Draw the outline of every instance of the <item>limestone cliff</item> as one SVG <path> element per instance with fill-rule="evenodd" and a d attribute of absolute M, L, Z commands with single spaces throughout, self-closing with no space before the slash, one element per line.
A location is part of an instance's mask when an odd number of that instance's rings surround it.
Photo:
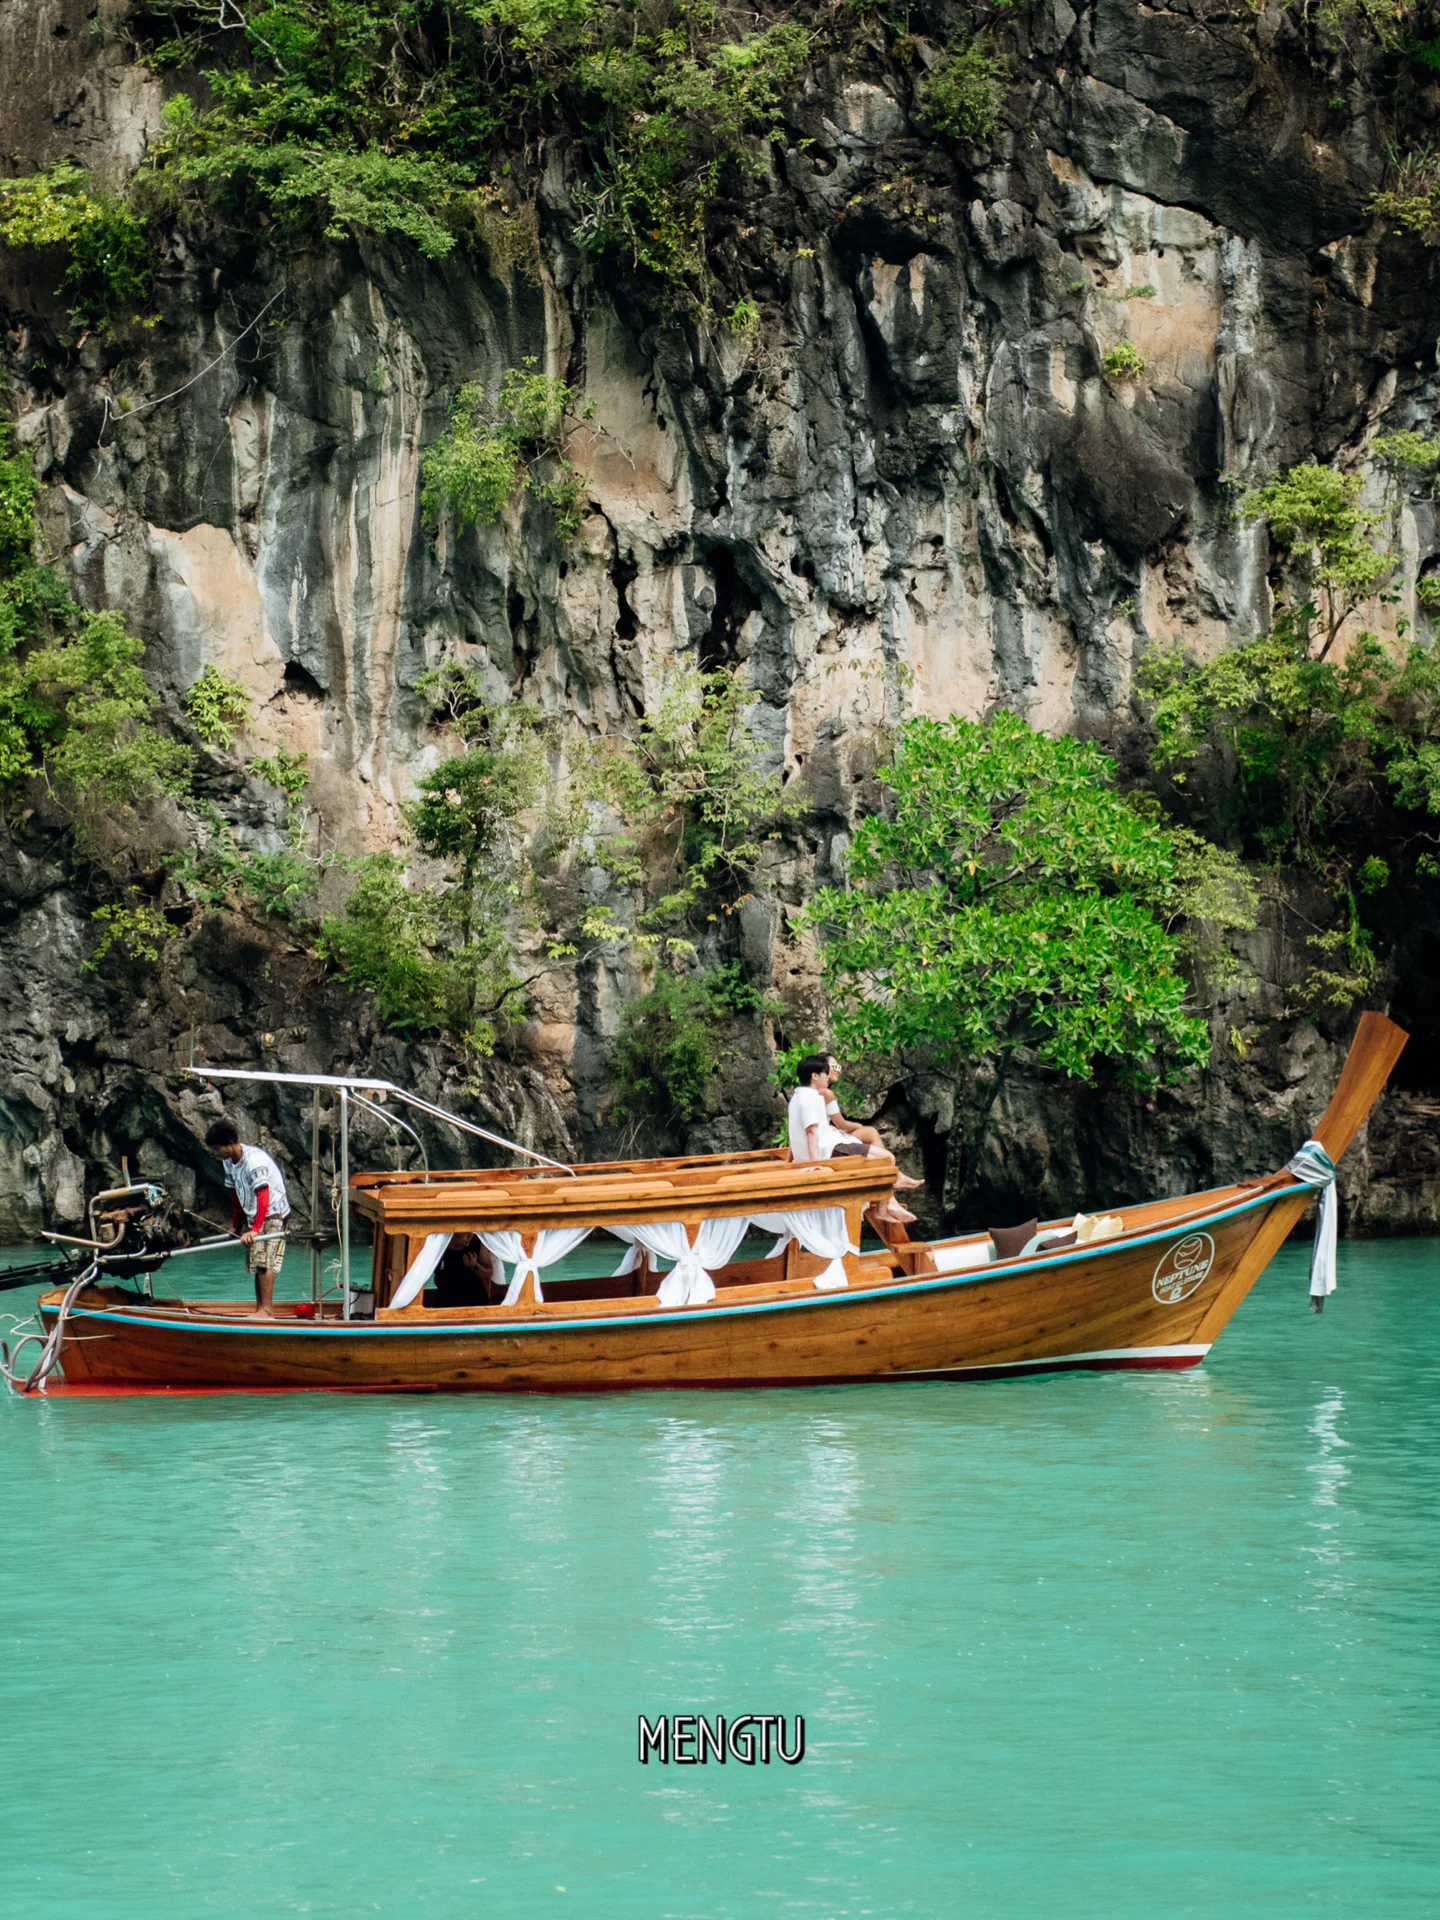
<path fill-rule="evenodd" d="M 1303 457 L 1360 463 L 1381 427 L 1434 426 L 1434 255 L 1384 234 L 1365 209 L 1383 171 L 1383 76 L 1337 75 L 1303 55 L 1291 17 L 1218 0 L 1042 2 L 1015 29 L 1024 58 L 989 150 L 959 154 L 922 137 L 884 76 L 813 75 L 796 137 L 723 214 L 724 267 L 763 314 L 753 337 L 646 304 L 626 274 L 574 248 L 565 153 L 551 155 L 539 196 L 539 257 L 501 272 L 477 252 L 434 264 L 383 244 L 337 244 L 299 256 L 175 242 L 161 266 L 162 319 L 138 349 L 60 345 L 61 303 L 35 268 L 0 256 L 0 306 L 19 431 L 47 485 L 48 530 L 88 605 L 120 607 L 149 643 L 147 670 L 171 706 L 211 662 L 252 694 L 255 751 L 306 751 L 327 833 L 342 851 L 388 844 L 412 785 L 438 755 L 416 681 L 447 657 L 479 664 L 497 691 L 574 717 L 573 742 L 620 730 L 654 701 L 678 652 L 746 664 L 773 763 L 806 788 L 809 809 L 774 856 L 773 906 L 746 910 L 738 934 L 751 975 L 779 987 L 797 1039 L 816 1004 L 813 956 L 786 921 L 817 876 L 835 876 L 874 761 L 876 723 L 917 711 L 981 714 L 998 703 L 1126 748 L 1136 657 L 1161 638 L 1208 650 L 1267 619 L 1272 581 L 1263 532 L 1228 511 L 1233 489 Z M 39 820 L 18 834 L 0 877 L 0 1239 L 76 1213 L 84 1179 L 125 1152 L 197 1192 L 201 1101 L 172 1076 L 188 1057 L 383 1071 L 458 1099 L 470 1070 L 446 1051 L 391 1040 L 301 952 L 215 914 L 166 983 L 105 984 L 83 970 L 87 909 L 72 864 Z M 1256 938 L 1257 991 L 1217 1013 L 1218 1064 L 1199 1090 L 1127 1108 L 1018 1083 L 1006 1092 L 985 1169 L 985 1203 L 1058 1208 L 1268 1167 L 1299 1143 L 1335 1069 L 1344 1033 L 1277 1019 L 1287 1000 L 1287 935 L 1277 917 Z M 110 0 L 12 0 L 0 6 L 0 163 L 24 173 L 68 157 L 121 182 L 156 135 L 162 92 L 116 36 Z M 571 450 L 586 479 L 581 536 L 563 548 L 531 505 L 498 526 L 436 541 L 419 523 L 419 465 L 462 381 L 490 382 L 528 357 L 580 387 L 595 411 Z M 632 975 L 603 965 L 541 994 L 509 1054 L 484 1069 L 482 1105 L 536 1146 L 582 1151 L 604 1139 L 606 1046 Z M 1434 1222 L 1440 1197 L 1427 1043 L 1345 1179 L 1354 1217 L 1383 1228 Z M 765 1061 L 737 1064 L 697 1148 L 770 1133 Z M 279 843 L 274 806 L 234 763 L 212 755 L 201 772 L 257 845 Z M 1395 1016 L 1430 1035 L 1422 949 L 1396 963 Z M 1431 499 L 1402 503 L 1401 540 L 1417 564 L 1440 548 Z M 948 1112 L 893 1113 L 934 1159 Z M 1142 379 L 1107 380 L 1104 353 L 1125 338 L 1144 356 Z M 260 1105 L 253 1116 L 297 1145 L 298 1109 Z M 1229 1028 L 1262 1037 L 1246 1060 L 1227 1043 Z"/>

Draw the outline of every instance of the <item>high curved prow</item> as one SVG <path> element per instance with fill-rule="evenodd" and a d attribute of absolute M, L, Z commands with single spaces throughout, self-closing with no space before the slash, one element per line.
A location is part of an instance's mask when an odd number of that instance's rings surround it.
<path fill-rule="evenodd" d="M 1323 1146 L 1333 1162 L 1338 1163 L 1369 1116 L 1410 1036 L 1383 1014 L 1367 1011 L 1362 1016 L 1331 1100 L 1313 1135 Z"/>

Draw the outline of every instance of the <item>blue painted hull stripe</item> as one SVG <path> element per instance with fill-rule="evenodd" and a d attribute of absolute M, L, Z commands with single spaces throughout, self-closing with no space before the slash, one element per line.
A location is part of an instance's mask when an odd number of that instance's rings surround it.
<path fill-rule="evenodd" d="M 380 1339 L 414 1337 L 510 1337 L 517 1334 L 607 1330 L 613 1328 L 719 1320 L 851 1304 L 961 1288 L 996 1280 L 1003 1281 L 1182 1237 L 1276 1203 L 1321 1190 L 1316 1183 L 1301 1183 L 1163 1231 L 1036 1259 L 998 1275 L 993 1268 L 857 1290 L 843 1289 L 789 1300 L 691 1311 L 658 1309 L 636 1315 L 495 1325 L 490 1323 L 443 1323 L 432 1327 L 354 1322 L 334 1324 L 301 1323 L 272 1325 L 244 1318 L 232 1324 L 198 1319 L 152 1318 L 133 1313 L 78 1307 L 71 1311 L 70 1320 L 107 1321 L 126 1325 L 223 1335 L 238 1334 L 310 1339 L 321 1337 Z M 42 1314 L 55 1315 L 57 1307 L 41 1306 Z"/>

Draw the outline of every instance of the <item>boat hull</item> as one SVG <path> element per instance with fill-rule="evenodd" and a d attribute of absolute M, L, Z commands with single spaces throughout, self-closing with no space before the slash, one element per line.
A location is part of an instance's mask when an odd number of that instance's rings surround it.
<path fill-rule="evenodd" d="M 848 1289 L 818 1294 L 808 1282 L 723 1289 L 709 1305 L 669 1311 L 644 1298 L 441 1313 L 417 1309 L 368 1322 L 256 1321 L 86 1295 L 67 1323 L 63 1362 L 67 1384 L 162 1388 L 529 1392 L 793 1385 L 932 1378 L 964 1380 L 1077 1368 L 1184 1368 L 1198 1364 L 1311 1196 L 1294 1186 L 1145 1229 L 1144 1223 L 1115 1243 L 954 1275 L 909 1274 L 873 1283 L 874 1263 L 854 1261 Z M 53 1316 L 59 1295 L 41 1304 Z"/>

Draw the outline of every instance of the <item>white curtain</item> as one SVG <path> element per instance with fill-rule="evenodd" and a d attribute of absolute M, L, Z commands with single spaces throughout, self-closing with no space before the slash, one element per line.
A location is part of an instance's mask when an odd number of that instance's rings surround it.
<path fill-rule="evenodd" d="M 409 1306 L 419 1296 L 437 1268 L 453 1236 L 447 1233 L 427 1237 L 405 1274 L 390 1304 L 392 1311 Z"/>
<path fill-rule="evenodd" d="M 692 1248 L 684 1225 L 676 1221 L 622 1227 L 612 1226 L 607 1230 L 660 1259 L 673 1260 L 676 1264 L 662 1281 L 657 1299 L 663 1308 L 703 1304 L 715 1298 L 716 1290 L 710 1269 L 726 1265 L 745 1236 L 749 1223 L 744 1216 L 703 1222 Z M 631 1270 L 632 1262 L 622 1266 L 621 1271 Z"/>
<path fill-rule="evenodd" d="M 527 1256 L 524 1251 L 521 1235 L 515 1231 L 480 1232 L 477 1236 L 483 1246 L 496 1257 L 515 1268 L 501 1305 L 510 1306 L 519 1302 L 526 1279 L 534 1274 L 536 1302 L 544 1301 L 539 1271 L 563 1260 L 589 1236 L 591 1228 L 546 1229 L 538 1234 L 534 1255 Z"/>
<path fill-rule="evenodd" d="M 772 1258 L 793 1238 L 805 1251 L 830 1263 L 814 1279 L 815 1289 L 825 1291 L 842 1289 L 849 1284 L 843 1260 L 846 1253 L 858 1254 L 860 1250 L 849 1241 L 845 1211 L 839 1208 L 825 1208 L 753 1216 L 753 1226 L 780 1236 L 771 1252 Z"/>

